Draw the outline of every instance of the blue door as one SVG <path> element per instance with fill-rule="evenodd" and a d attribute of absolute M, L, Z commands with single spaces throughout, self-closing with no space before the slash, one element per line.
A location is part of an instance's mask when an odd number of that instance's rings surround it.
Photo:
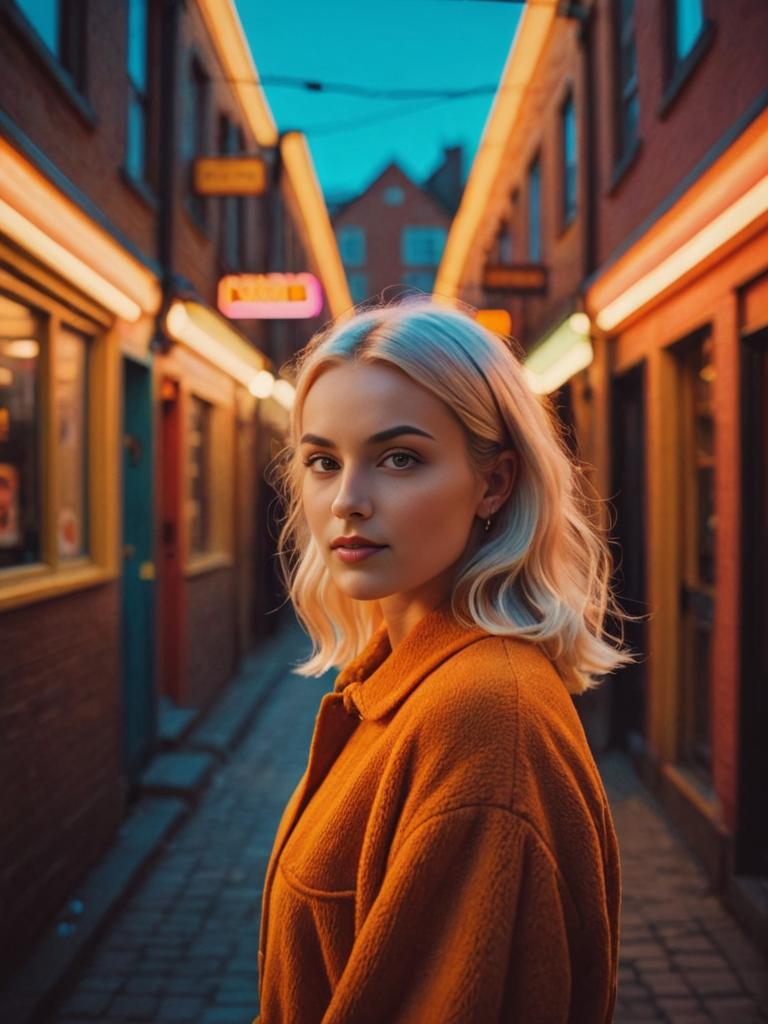
<path fill-rule="evenodd" d="M 147 761 L 156 732 L 156 708 L 154 674 L 154 607 L 155 571 L 153 559 L 152 415 L 151 370 L 139 363 L 125 357 L 123 361 L 123 394 L 124 398 L 122 479 L 123 484 L 122 521 L 123 525 L 122 614 L 123 744 L 123 769 L 130 784 L 136 781 Z"/>

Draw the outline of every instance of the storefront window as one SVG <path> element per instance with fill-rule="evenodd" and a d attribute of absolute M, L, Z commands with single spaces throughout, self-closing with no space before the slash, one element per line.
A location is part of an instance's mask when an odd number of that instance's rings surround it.
<path fill-rule="evenodd" d="M 189 454 L 188 467 L 189 489 L 188 512 L 188 520 L 190 551 L 192 555 L 204 553 L 210 549 L 210 530 L 209 465 L 211 405 L 194 395 L 190 397 L 189 435 L 188 450 Z"/>
<path fill-rule="evenodd" d="M 34 310 L 0 294 L 0 570 L 41 561 L 40 422 L 40 392 L 43 319 Z"/>
<path fill-rule="evenodd" d="M 87 359 L 88 355 L 87 340 L 83 335 L 67 328 L 61 328 L 56 339 L 55 356 L 55 408 L 57 447 L 59 466 L 59 504 L 57 518 L 57 548 L 60 559 L 70 559 L 85 555 L 88 546 L 87 497 Z"/>
<path fill-rule="evenodd" d="M 707 782 L 711 782 L 711 716 L 712 654 L 711 643 L 715 609 L 715 557 L 716 525 L 714 478 L 714 434 L 713 389 L 715 377 L 712 337 L 705 332 L 682 344 L 680 351 L 680 401 L 682 435 L 680 450 L 682 581 L 681 650 L 682 654 L 680 740 L 681 759 Z"/>

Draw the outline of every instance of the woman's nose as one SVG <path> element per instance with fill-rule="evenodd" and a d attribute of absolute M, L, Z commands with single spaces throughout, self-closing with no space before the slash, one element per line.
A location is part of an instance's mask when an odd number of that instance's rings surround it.
<path fill-rule="evenodd" d="M 355 477 L 351 474 L 341 476 L 339 487 L 331 506 L 332 513 L 342 520 L 354 514 L 369 516 L 372 509 L 372 504 L 366 488 L 363 481 L 359 476 Z"/>

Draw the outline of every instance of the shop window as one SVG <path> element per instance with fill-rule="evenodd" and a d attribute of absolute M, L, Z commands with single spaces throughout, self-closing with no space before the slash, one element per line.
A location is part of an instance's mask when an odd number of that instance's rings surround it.
<path fill-rule="evenodd" d="M 15 0 L 15 3 L 47 50 L 67 73 L 72 82 L 78 90 L 83 91 L 85 75 L 85 21 L 86 9 L 85 0 Z"/>
<path fill-rule="evenodd" d="M 616 121 L 616 146 L 615 159 L 617 164 L 622 164 L 630 159 L 638 140 L 639 104 L 635 33 L 635 0 L 614 0 L 615 73 Z"/>
<path fill-rule="evenodd" d="M 148 128 L 149 124 L 148 107 L 149 86 L 148 63 L 149 38 L 148 33 L 148 0 L 129 0 L 127 7 L 127 45 L 128 105 L 125 168 L 130 177 L 139 182 L 147 182 L 150 176 L 149 163 Z"/>
<path fill-rule="evenodd" d="M 188 530 L 190 554 L 195 555 L 203 554 L 211 550 L 210 493 L 210 449 L 212 406 L 195 395 L 190 395 L 189 402 L 188 470 L 189 491 L 188 508 Z"/>
<path fill-rule="evenodd" d="M 194 162 L 197 157 L 206 155 L 208 147 L 208 122 L 209 80 L 201 63 L 193 54 L 189 59 L 185 85 L 184 108 L 182 131 L 182 155 L 187 164 L 188 202 L 189 209 L 201 226 L 205 225 L 208 210 L 206 197 L 198 194 L 194 188 Z"/>
<path fill-rule="evenodd" d="M 364 301 L 368 297 L 369 291 L 369 281 L 368 274 L 363 272 L 356 271 L 348 273 L 348 283 L 353 303 L 357 304 Z"/>
<path fill-rule="evenodd" d="M 0 570 L 42 561 L 42 520 L 41 469 L 42 433 L 41 382 L 44 370 L 41 355 L 44 343 L 44 319 L 37 312 L 5 296 L 0 295 Z"/>
<path fill-rule="evenodd" d="M 58 468 L 57 550 L 59 558 L 63 560 L 80 557 L 86 554 L 88 543 L 87 459 L 86 440 L 88 433 L 87 413 L 88 405 L 88 338 L 65 327 L 61 327 L 56 340 L 54 378 L 55 382 L 54 407 Z"/>
<path fill-rule="evenodd" d="M 677 350 L 679 365 L 679 400 L 681 436 L 680 457 L 681 505 L 680 509 L 681 595 L 681 671 L 679 759 L 708 783 L 711 775 L 711 731 L 712 635 L 715 601 L 715 549 L 716 527 L 714 479 L 713 344 L 711 336 L 701 333 L 683 342 Z"/>
<path fill-rule="evenodd" d="M 401 261 L 406 266 L 437 266 L 442 256 L 447 236 L 446 228 L 434 226 L 408 226 L 403 229 L 401 241 Z"/>
<path fill-rule="evenodd" d="M 365 230 L 361 227 L 350 225 L 346 225 L 338 229 L 337 236 L 340 254 L 342 261 L 346 267 L 359 267 L 365 265 L 366 259 L 366 239 Z"/>
<path fill-rule="evenodd" d="M 541 193 L 541 161 L 538 153 L 529 166 L 527 178 L 528 218 L 528 256 L 530 261 L 534 263 L 540 262 L 542 255 Z"/>
<path fill-rule="evenodd" d="M 561 166 L 562 223 L 564 228 L 570 224 L 576 216 L 577 200 L 577 146 L 575 109 L 573 96 L 570 92 L 560 110 Z"/>

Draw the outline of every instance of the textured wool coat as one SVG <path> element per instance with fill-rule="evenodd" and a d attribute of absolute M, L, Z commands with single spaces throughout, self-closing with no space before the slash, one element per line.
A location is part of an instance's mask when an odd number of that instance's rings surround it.
<path fill-rule="evenodd" d="M 429 612 L 393 650 L 382 625 L 361 654 L 346 667 L 321 702 L 306 771 L 283 814 L 266 874 L 259 945 L 260 1024 L 556 1024 L 608 1024 L 612 1018 L 616 987 L 620 880 L 618 847 L 605 792 L 570 695 L 551 663 L 535 645 L 459 626 L 446 604 Z"/>

